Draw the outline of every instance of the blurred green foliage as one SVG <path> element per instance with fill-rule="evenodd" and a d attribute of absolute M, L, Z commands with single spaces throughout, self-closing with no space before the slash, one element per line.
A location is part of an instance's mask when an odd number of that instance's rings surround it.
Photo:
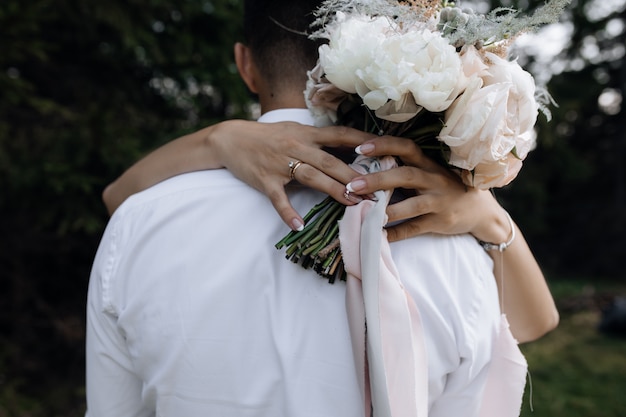
<path fill-rule="evenodd" d="M 232 45 L 240 35 L 241 0 L 3 0 L 0 4 L 0 277 L 0 406 L 0 415 L 66 415 L 72 404 L 80 410 L 82 404 L 84 303 L 90 266 L 107 217 L 100 196 L 104 187 L 140 156 L 168 140 L 226 118 L 245 117 L 250 97 L 238 77 L 231 57 Z M 626 120 L 623 100 L 619 112 L 607 112 L 598 106 L 598 97 L 607 90 L 626 91 L 626 68 L 623 52 L 626 39 L 624 6 L 590 17 L 592 0 L 575 0 L 563 19 L 574 23 L 569 42 L 555 60 L 564 64 L 548 86 L 560 106 L 553 109 L 554 120 L 548 124 L 540 118 L 538 149 L 531 153 L 517 181 L 496 194 L 524 230 L 541 264 L 549 271 L 564 277 L 584 274 L 621 280 L 625 278 L 622 262 L 626 253 Z M 540 2 L 502 2 L 525 10 Z M 56 395 L 63 385 L 67 381 L 69 395 Z M 530 67 L 536 62 L 532 54 L 522 57 Z M 590 44 L 598 49 L 596 56 L 589 56 Z M 41 404 L 28 403 L 28 398 L 40 398 Z M 622 22 L 622 31 L 615 32 L 615 22 Z"/>
<path fill-rule="evenodd" d="M 624 52 L 626 41 L 626 5 L 622 2 L 606 2 L 601 9 L 593 0 L 574 0 L 564 14 L 564 48 L 549 62 L 537 62 L 532 54 L 525 56 L 523 50 L 521 60 L 526 67 L 538 73 L 548 70 L 554 74 L 547 87 L 559 106 L 551 108 L 553 119 L 549 122 L 540 114 L 538 125 L 538 148 L 530 153 L 518 178 L 508 187 L 497 192 L 502 202 L 521 226 L 542 266 L 547 270 L 562 275 L 576 276 L 583 274 L 626 280 L 626 274 L 622 264 L 626 251 L 626 62 Z M 617 98 L 617 108 L 604 108 L 598 104 L 600 97 L 608 92 Z M 526 2 L 502 2 L 525 10 Z M 540 53 L 542 40 L 539 36 L 532 48 Z"/>
<path fill-rule="evenodd" d="M 47 407 L 52 407 L 50 392 L 62 381 L 83 381 L 84 303 L 90 266 L 107 217 L 100 197 L 104 186 L 148 150 L 172 138 L 227 117 L 241 117 L 249 98 L 243 84 L 239 81 L 231 57 L 232 46 L 240 34 L 240 1 L 107 0 L 103 1 L 62 0 L 0 1 L 0 215 L 0 258 L 2 285 L 0 296 L 0 387 L 47 399 Z"/>
<path fill-rule="evenodd" d="M 36 0 L 31 2 L 5 1 L 0 7 L 0 23 L 3 47 L 0 56 L 0 86 L 2 90 L 0 129 L 0 184 L 7 198 L 2 200 L 2 209 L 17 210 L 33 228 L 63 235 L 76 232 L 98 233 L 104 220 L 98 195 L 104 185 L 148 149 L 184 131 L 237 113 L 246 96 L 232 65 L 231 48 L 238 35 L 240 6 L 238 1 L 207 2 L 189 1 L 117 1 L 97 2 Z M 214 85 L 230 87 L 215 90 Z"/>

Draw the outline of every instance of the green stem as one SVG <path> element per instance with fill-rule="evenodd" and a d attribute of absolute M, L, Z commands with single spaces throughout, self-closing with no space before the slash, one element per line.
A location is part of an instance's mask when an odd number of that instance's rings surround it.
<path fill-rule="evenodd" d="M 311 219 L 317 214 L 333 203 L 337 203 L 330 197 L 326 197 L 323 201 L 314 206 L 305 216 L 303 219 L 305 224 L 308 225 L 301 231 L 290 231 L 285 237 L 275 244 L 276 249 L 280 249 L 286 245 L 289 245 L 302 234 L 309 230 L 315 224 L 308 224 Z"/>
<path fill-rule="evenodd" d="M 286 243 L 289 247 L 286 254 L 289 259 L 293 255 L 299 256 L 303 255 L 303 251 L 307 249 L 312 244 L 321 238 L 318 233 L 321 227 L 322 229 L 330 217 L 332 219 L 334 214 L 340 211 L 343 205 L 333 200 L 326 204 L 326 210 L 324 211 L 309 225 L 305 229 L 286 241 Z"/>
<path fill-rule="evenodd" d="M 331 233 L 328 233 L 329 229 L 331 230 L 338 230 L 338 225 L 337 222 L 339 217 L 342 216 L 345 207 L 339 204 L 337 206 L 329 209 L 333 211 L 332 213 L 324 223 L 324 225 L 315 238 L 311 240 L 308 244 L 309 248 L 303 252 L 303 255 L 309 255 L 316 256 L 319 251 L 325 247 L 328 243 L 334 236 L 327 236 Z M 337 229 L 333 227 L 337 225 Z"/>

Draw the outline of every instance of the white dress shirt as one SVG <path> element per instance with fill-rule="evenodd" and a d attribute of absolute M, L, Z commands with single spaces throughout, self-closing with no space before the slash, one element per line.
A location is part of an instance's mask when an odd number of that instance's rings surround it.
<path fill-rule="evenodd" d="M 288 261 L 273 245 L 288 231 L 265 196 L 238 180 L 225 169 L 179 175 L 128 198 L 112 216 L 101 242 L 91 273 L 87 311 L 87 417 L 161 416 L 166 417 L 362 417 L 364 412 L 354 365 L 345 308 L 345 283 L 330 284 L 314 273 Z M 427 341 L 430 417 L 476 416 L 500 315 L 491 259 L 470 235 L 446 236 L 429 235 L 392 243 L 392 254 L 404 285 L 419 307 Z M 291 204 L 302 214 L 323 198 L 320 193 L 292 185 L 288 189 Z M 290 109 L 266 113 L 260 121 L 289 120 L 312 124 L 308 110 Z"/>

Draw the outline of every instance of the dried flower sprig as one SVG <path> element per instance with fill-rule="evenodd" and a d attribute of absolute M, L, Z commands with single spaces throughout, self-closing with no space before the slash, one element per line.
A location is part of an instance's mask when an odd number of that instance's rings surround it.
<path fill-rule="evenodd" d="M 449 39 L 450 43 L 458 47 L 465 45 L 486 45 L 508 40 L 523 33 L 532 32 L 544 25 L 557 22 L 564 8 L 569 4 L 571 0 L 552 0 L 537 10 L 530 16 L 521 16 L 518 10 L 511 8 L 499 7 L 484 15 L 476 14 L 473 10 L 454 7 L 452 3 L 443 7 L 440 18 L 439 27 L 443 34 Z"/>

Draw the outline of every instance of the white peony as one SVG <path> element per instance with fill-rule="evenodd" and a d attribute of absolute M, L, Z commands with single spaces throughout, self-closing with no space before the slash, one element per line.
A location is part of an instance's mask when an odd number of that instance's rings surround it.
<path fill-rule="evenodd" d="M 423 108 L 433 112 L 445 111 L 462 91 L 467 83 L 460 57 L 453 46 L 437 32 L 433 32 L 424 27 L 414 26 L 403 32 L 391 21 L 385 17 L 371 18 L 356 14 L 348 15 L 341 14 L 328 30 L 329 44 L 320 47 L 320 63 L 328 80 L 342 90 L 360 96 L 367 107 L 377 111 L 377 117 L 396 122 L 403 122 L 414 116 Z"/>
<path fill-rule="evenodd" d="M 393 32 L 384 41 L 374 47 L 374 59 L 368 65 L 357 71 L 358 78 L 364 82 L 356 90 L 370 109 L 377 110 L 390 102 L 388 106 L 401 107 L 406 110 L 405 104 L 417 109 L 412 114 L 408 111 L 405 121 L 412 117 L 422 107 L 431 112 L 438 112 L 447 109 L 464 87 L 464 79 L 460 57 L 454 48 L 441 36 L 426 29 L 422 29 L 401 33 Z M 378 116 L 387 120 L 385 112 L 378 112 Z"/>
<path fill-rule="evenodd" d="M 414 98 L 416 103 L 432 112 L 438 112 L 446 110 L 457 97 L 465 86 L 465 81 L 463 75 L 461 59 L 453 46 L 438 33 L 434 33 L 426 29 L 421 31 L 408 32 L 398 40 L 400 44 L 400 53 L 398 57 L 394 57 L 398 63 L 402 62 L 402 56 L 406 57 L 404 63 L 405 67 L 400 77 Z"/>
<path fill-rule="evenodd" d="M 384 17 L 374 18 L 356 14 L 348 16 L 340 12 L 333 24 L 327 28 L 329 43 L 319 48 L 319 59 L 325 75 L 328 80 L 341 90 L 351 94 L 357 93 L 357 89 L 362 88 L 362 83 L 357 74 L 360 68 L 365 67 L 376 59 L 374 47 L 384 40 L 386 31 L 390 30 L 390 21 Z"/>

